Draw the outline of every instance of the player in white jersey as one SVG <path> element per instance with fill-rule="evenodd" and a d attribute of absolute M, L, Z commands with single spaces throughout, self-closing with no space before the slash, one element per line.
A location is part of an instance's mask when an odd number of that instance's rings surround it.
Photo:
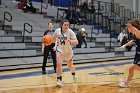
<path fill-rule="evenodd" d="M 67 20 L 62 20 L 61 24 L 61 28 L 56 29 L 56 31 L 54 33 L 54 37 L 56 41 L 55 45 L 54 50 L 56 50 L 57 60 L 57 84 L 58 86 L 62 86 L 62 62 L 65 60 L 67 62 L 67 66 L 68 66 L 72 74 L 74 79 L 76 79 L 77 78 L 75 72 L 75 68 L 73 64 L 73 58 L 72 60 L 73 54 L 72 46 L 70 45 L 77 45 L 78 43 L 78 41 L 75 34 L 69 27 L 69 21 Z"/>

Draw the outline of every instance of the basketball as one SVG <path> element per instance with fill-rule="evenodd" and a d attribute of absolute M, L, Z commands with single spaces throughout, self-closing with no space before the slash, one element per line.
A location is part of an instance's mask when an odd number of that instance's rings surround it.
<path fill-rule="evenodd" d="M 49 35 L 46 35 L 42 37 L 42 43 L 47 46 L 51 45 L 53 40 L 53 37 Z"/>

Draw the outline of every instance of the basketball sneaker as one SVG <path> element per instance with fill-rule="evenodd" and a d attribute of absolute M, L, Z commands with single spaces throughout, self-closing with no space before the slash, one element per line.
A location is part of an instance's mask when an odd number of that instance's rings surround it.
<path fill-rule="evenodd" d="M 128 88 L 128 83 L 124 80 L 120 82 L 119 86 L 122 88 Z"/>
<path fill-rule="evenodd" d="M 42 74 L 45 75 L 43 74 L 48 74 L 48 71 L 46 70 L 42 70 Z"/>
<path fill-rule="evenodd" d="M 58 87 L 62 87 L 62 81 L 58 79 L 57 80 L 57 85 Z"/>
<path fill-rule="evenodd" d="M 73 77 L 73 81 L 76 82 L 77 82 L 78 78 L 76 75 L 72 75 Z"/>

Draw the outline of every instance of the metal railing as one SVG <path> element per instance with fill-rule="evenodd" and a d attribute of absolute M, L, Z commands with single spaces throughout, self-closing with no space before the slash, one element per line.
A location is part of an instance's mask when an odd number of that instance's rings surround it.
<path fill-rule="evenodd" d="M 94 31 L 94 27 L 92 27 L 91 30 L 90 42 L 92 42 L 93 36 L 93 34 L 98 35 L 99 34 L 99 30 L 98 29 L 96 34 Z"/>
<path fill-rule="evenodd" d="M 41 2 L 41 15 L 44 7 L 45 10 L 46 9 L 48 8 L 48 0 L 46 1 Z M 45 7 L 44 5 L 45 3 Z"/>
<path fill-rule="evenodd" d="M 63 18 L 65 14 L 68 9 L 69 8 L 61 7 L 59 8 L 57 8 L 57 16 L 56 21 L 59 21 L 59 17 Z M 61 11 L 62 15 L 60 13 Z"/>
<path fill-rule="evenodd" d="M 32 33 L 33 29 L 32 25 L 31 25 L 28 23 L 24 23 L 23 36 L 22 35 L 23 39 L 22 37 L 22 42 L 24 42 L 25 36 L 25 31 L 29 33 Z M 31 29 L 29 32 L 26 28 L 27 24 Z"/>
<path fill-rule="evenodd" d="M 3 31 L 5 27 L 5 21 L 11 22 L 12 20 L 12 15 L 8 12 L 4 12 L 4 17 L 2 29 Z M 10 18 L 9 20 L 6 16 L 7 13 L 10 17 Z"/>
<path fill-rule="evenodd" d="M 91 33 L 91 37 L 90 41 L 92 41 L 93 37 L 92 33 L 93 34 L 94 34 L 98 35 L 99 33 L 99 29 L 104 30 L 104 28 L 106 32 L 104 33 L 109 32 L 110 36 L 110 47 L 109 52 L 111 49 L 111 43 L 114 43 L 115 45 L 119 44 L 115 41 L 113 41 L 113 39 L 114 37 L 117 41 L 117 38 L 116 38 L 121 31 L 122 28 L 124 28 L 123 25 L 127 23 L 129 19 L 130 20 L 134 18 L 140 18 L 140 15 L 138 13 L 131 11 L 133 10 L 127 9 L 123 6 L 119 6 L 121 5 L 119 3 L 115 3 L 115 0 L 110 0 L 113 2 L 107 2 L 95 0 L 94 1 L 92 0 L 87 0 L 89 4 L 93 4 L 94 4 L 95 8 L 95 10 L 94 17 L 87 17 L 89 18 L 88 21 L 93 22 L 96 26 L 98 30 L 98 33 L 94 33 L 93 31 L 93 27 L 92 26 Z M 79 2 L 78 5 L 78 6 L 80 6 L 79 4 L 81 4 L 84 2 L 81 0 L 77 1 Z M 58 21 L 58 16 L 60 16 L 59 13 L 59 9 L 57 15 L 57 19 Z M 87 12 L 86 15 L 92 16 L 91 14 Z M 91 5 L 87 5 L 89 6 Z"/>

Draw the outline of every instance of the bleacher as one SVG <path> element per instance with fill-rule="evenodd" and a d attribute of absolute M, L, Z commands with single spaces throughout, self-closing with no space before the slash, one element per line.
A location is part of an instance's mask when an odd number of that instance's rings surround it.
<path fill-rule="evenodd" d="M 57 8 L 59 7 L 54 7 L 48 6 L 47 10 L 44 9 L 42 14 L 37 13 L 37 14 L 24 13 L 20 10 L 16 9 L 4 8 L 6 7 L 0 8 L 0 70 L 16 69 L 23 68 L 40 67 L 42 64 L 43 58 L 41 52 L 41 36 L 42 38 L 44 32 L 47 28 L 47 26 L 48 22 L 53 21 L 57 19 Z M 109 11 L 107 10 L 99 10 L 98 8 L 102 6 L 103 7 L 105 6 L 101 4 L 103 4 L 107 2 L 102 2 L 96 1 L 95 5 L 96 9 L 95 18 L 99 20 L 94 20 L 94 23 L 81 25 L 73 24 L 71 25 L 72 29 L 75 27 L 75 29 L 80 29 L 81 27 L 85 27 L 87 34 L 88 32 L 87 42 L 88 48 L 75 48 L 75 45 L 74 48 L 74 55 L 75 53 L 74 59 L 75 63 L 83 63 L 88 62 L 103 61 L 111 59 L 109 60 L 132 58 L 134 55 L 135 51 L 135 47 L 129 52 L 125 50 L 117 50 L 117 47 L 121 46 L 120 45 L 117 41 L 116 37 L 113 36 L 119 32 L 115 33 L 110 32 L 118 30 L 113 28 L 117 23 L 116 20 L 108 18 L 111 16 Z M 3 31 L 2 29 L 2 25 L 4 14 L 4 12 L 9 12 L 12 16 L 12 21 L 10 22 L 5 21 L 5 26 Z M 24 31 L 24 24 L 27 23 L 31 25 L 31 26 L 26 25 L 26 30 L 30 31 L 32 26 L 32 33 L 25 32 L 25 36 L 23 36 Z M 39 8 L 39 12 L 41 10 L 40 7 L 40 3 L 33 2 L 34 5 Z M 113 27 L 108 28 L 111 24 L 108 24 L 104 23 L 104 22 L 109 21 L 110 19 L 112 24 L 113 24 Z M 60 26 L 58 22 L 54 23 L 54 29 L 58 28 Z M 50 59 L 48 65 L 47 63 L 47 67 L 52 65 L 52 60 Z M 120 15 L 119 17 L 115 17 L 115 18 L 119 19 L 123 18 Z M 110 15 L 104 15 L 102 14 L 106 12 L 106 13 Z M 117 26 L 120 27 L 121 25 L 119 22 Z M 11 17 L 7 13 L 7 18 Z M 105 5 L 109 4 L 108 8 L 110 6 L 110 2 Z M 62 17 L 63 13 L 60 13 Z M 78 32 L 74 30 L 76 34 Z M 60 20 L 61 20 L 61 16 L 60 18 L 59 16 Z M 44 12 L 47 11 L 47 13 Z M 117 13 L 116 16 L 118 16 Z M 104 20 L 106 21 L 102 22 Z M 24 37 L 24 42 L 23 40 Z"/>

